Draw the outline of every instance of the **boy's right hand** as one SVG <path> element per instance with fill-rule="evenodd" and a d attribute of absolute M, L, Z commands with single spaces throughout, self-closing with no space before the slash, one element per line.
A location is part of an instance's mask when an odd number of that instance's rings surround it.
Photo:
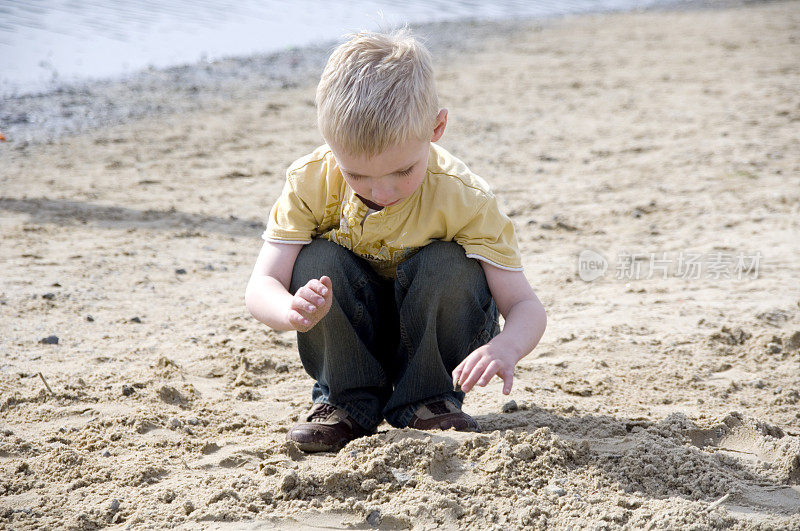
<path fill-rule="evenodd" d="M 319 280 L 315 279 L 310 280 L 307 284 L 298 289 L 293 298 L 287 315 L 289 323 L 299 332 L 306 332 L 315 326 L 329 311 L 332 301 L 332 284 L 329 276 L 322 276 Z"/>

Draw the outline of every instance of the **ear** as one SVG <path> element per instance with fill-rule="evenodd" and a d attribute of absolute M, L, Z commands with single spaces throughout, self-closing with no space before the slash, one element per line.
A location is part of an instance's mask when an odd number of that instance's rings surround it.
<path fill-rule="evenodd" d="M 448 112 L 446 108 L 442 108 L 439 112 L 437 116 L 434 129 L 433 134 L 431 138 L 431 142 L 435 142 L 439 140 L 442 136 L 445 130 L 447 122 L 447 116 Z"/>

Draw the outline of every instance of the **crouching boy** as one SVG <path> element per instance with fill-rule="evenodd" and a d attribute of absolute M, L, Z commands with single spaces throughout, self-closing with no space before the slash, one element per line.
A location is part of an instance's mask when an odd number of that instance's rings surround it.
<path fill-rule="evenodd" d="M 276 330 L 297 330 L 299 356 L 306 371 L 315 381 L 312 390 L 313 406 L 305 419 L 286 434 L 305 451 L 335 451 L 354 438 L 374 433 L 382 419 L 397 428 L 479 430 L 478 422 L 460 409 L 466 393 L 476 385 L 485 386 L 495 374 L 504 380 L 503 393 L 511 392 L 515 364 L 535 347 L 546 328 L 545 310 L 524 276 L 513 226 L 486 182 L 437 144 L 447 125 L 447 109 L 439 109 L 430 55 L 406 30 L 388 34 L 362 32 L 334 50 L 322 75 L 316 94 L 318 124 L 326 143 L 288 167 L 286 185 L 271 211 L 263 237 L 264 243 L 247 288 L 246 304 L 253 317 Z M 506 318 L 503 332 L 499 332 L 498 311 Z"/>

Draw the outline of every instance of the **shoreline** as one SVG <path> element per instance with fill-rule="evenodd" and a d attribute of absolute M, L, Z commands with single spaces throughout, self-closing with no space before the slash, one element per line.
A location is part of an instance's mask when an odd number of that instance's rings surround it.
<path fill-rule="evenodd" d="M 163 68 L 151 68 L 118 78 L 89 80 L 61 85 L 47 91 L 10 95 L 0 98 L 0 132 L 6 136 L 8 146 L 50 143 L 63 136 L 70 136 L 151 116 L 164 116 L 218 106 L 228 101 L 252 97 L 262 92 L 306 86 L 316 82 L 335 40 L 306 46 L 267 53 L 226 57 L 205 63 L 201 61 Z M 535 24 L 545 25 L 566 17 L 587 16 L 629 12 L 686 11 L 694 9 L 718 9 L 747 4 L 743 1 L 715 2 L 699 0 L 674 0 L 663 5 L 647 7 L 643 9 L 609 9 L 561 15 L 513 19 L 480 19 L 468 18 L 410 25 L 417 35 L 425 39 L 437 63 L 480 49 L 484 39 L 514 34 Z"/>

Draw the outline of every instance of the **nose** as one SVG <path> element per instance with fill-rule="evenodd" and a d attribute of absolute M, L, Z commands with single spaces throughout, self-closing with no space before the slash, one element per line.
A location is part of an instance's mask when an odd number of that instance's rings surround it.
<path fill-rule="evenodd" d="M 381 182 L 373 184 L 372 190 L 372 197 L 375 202 L 382 203 L 388 203 L 394 200 L 394 187 L 389 183 L 379 183 Z"/>

